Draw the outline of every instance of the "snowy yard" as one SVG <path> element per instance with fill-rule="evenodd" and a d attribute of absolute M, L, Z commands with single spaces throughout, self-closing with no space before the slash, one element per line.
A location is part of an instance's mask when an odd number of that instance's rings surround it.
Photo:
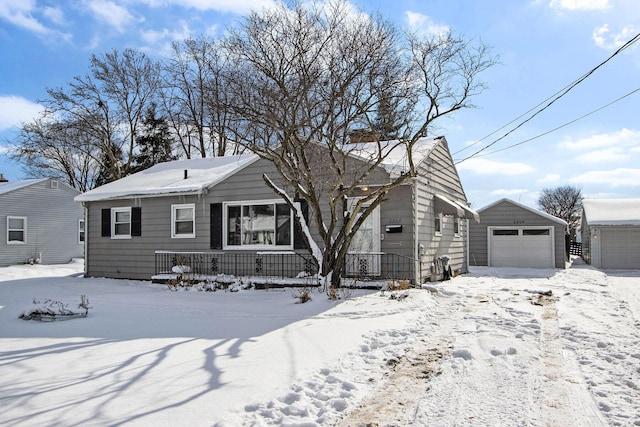
<path fill-rule="evenodd" d="M 392 299 L 378 291 L 354 291 L 350 299 L 332 303 L 315 291 L 310 303 L 296 305 L 292 290 L 224 292 L 172 292 L 164 286 L 145 282 L 81 278 L 82 263 L 59 266 L 26 265 L 0 268 L 0 426 L 106 425 L 193 426 L 333 425 L 516 426 L 559 426 L 640 425 L 640 271 L 601 272 L 577 262 L 568 270 L 548 270 L 473 268 L 471 273 L 421 290 L 411 290 L 407 299 Z M 33 300 L 50 298 L 77 305 L 85 293 L 92 307 L 87 317 L 55 322 L 24 321 L 17 317 Z"/>

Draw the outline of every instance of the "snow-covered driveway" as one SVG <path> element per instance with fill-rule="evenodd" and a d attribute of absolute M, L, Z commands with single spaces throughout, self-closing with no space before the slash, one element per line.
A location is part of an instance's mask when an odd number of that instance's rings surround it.
<path fill-rule="evenodd" d="M 404 300 L 390 299 L 388 292 L 354 292 L 352 298 L 338 303 L 329 302 L 322 294 L 314 294 L 310 304 L 294 304 L 291 291 L 245 291 L 237 293 L 171 292 L 161 286 L 140 282 L 70 277 L 69 267 L 23 266 L 0 269 L 0 425 L 188 425 L 192 426 L 283 425 L 318 425 L 541 426 L 640 425 L 640 272 L 603 272 L 575 262 L 569 270 L 541 270 L 474 268 L 470 274 L 420 290 L 412 290 Z M 34 298 L 52 297 L 74 302 L 84 292 L 94 307 L 87 318 L 50 323 L 17 320 L 17 313 Z"/>

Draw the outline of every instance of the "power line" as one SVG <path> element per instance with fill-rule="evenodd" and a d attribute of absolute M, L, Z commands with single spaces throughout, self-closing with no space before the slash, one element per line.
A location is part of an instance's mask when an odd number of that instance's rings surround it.
<path fill-rule="evenodd" d="M 635 93 L 640 92 L 640 88 L 636 88 L 636 89 L 606 104 L 579 117 L 547 131 L 530 138 L 506 147 L 489 152 L 475 155 L 476 157 L 485 156 L 489 155 L 510 149 L 547 135 L 560 129 L 570 125 L 599 111 L 600 111 L 634 94 Z M 453 163 L 458 164 L 464 160 L 461 160 Z"/>
<path fill-rule="evenodd" d="M 457 164 L 461 163 L 478 155 L 497 143 L 511 134 L 545 110 L 589 77 L 596 71 L 603 66 L 620 53 L 629 47 L 640 39 L 640 33 L 639 33 L 628 41 L 605 60 L 557 93 L 546 99 L 552 99 L 549 102 L 529 117 L 521 122 L 513 128 L 500 137 L 496 139 L 484 147 L 476 151 L 472 154 L 458 161 Z M 540 105 L 544 104 L 545 100 L 516 119 L 497 130 L 502 129 L 525 115 Z M 496 133 L 496 130 L 489 135 Z M 456 154 L 463 150 L 459 150 Z M 520 143 L 515 145 L 513 146 L 520 145 Z"/>

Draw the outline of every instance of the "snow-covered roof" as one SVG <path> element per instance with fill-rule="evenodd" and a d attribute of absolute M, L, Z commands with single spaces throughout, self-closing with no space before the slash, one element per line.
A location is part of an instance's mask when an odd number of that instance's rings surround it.
<path fill-rule="evenodd" d="M 38 178 L 36 179 L 28 179 L 17 181 L 4 183 L 0 184 L 0 195 L 8 193 L 15 190 L 33 185 L 47 180 L 49 178 Z"/>
<path fill-rule="evenodd" d="M 408 170 L 408 166 L 407 147 L 406 143 L 396 140 L 389 141 L 373 142 L 368 142 L 349 144 L 344 150 L 348 149 L 349 154 L 368 161 L 377 157 L 380 151 L 386 156 L 382 164 L 387 172 L 399 174 Z M 412 147 L 412 159 L 415 167 L 427 157 L 443 137 L 431 138 L 424 137 L 417 140 Z"/>
<path fill-rule="evenodd" d="M 588 225 L 640 225 L 640 199 L 583 199 L 583 205 L 586 221 Z"/>
<path fill-rule="evenodd" d="M 75 197 L 75 201 L 82 202 L 137 197 L 145 197 L 170 194 L 201 194 L 204 190 L 216 185 L 258 159 L 256 154 L 230 156 L 198 159 L 179 160 L 157 164 L 148 169 L 125 177 L 94 189 Z M 185 170 L 187 175 L 185 180 Z"/>
<path fill-rule="evenodd" d="M 550 220 L 566 226 L 567 222 L 561 219 L 547 213 L 530 207 L 515 201 L 507 198 L 503 198 L 486 206 L 477 210 L 481 213 L 501 203 L 506 202 L 510 203 L 521 208 L 529 211 L 537 215 L 541 216 Z"/>

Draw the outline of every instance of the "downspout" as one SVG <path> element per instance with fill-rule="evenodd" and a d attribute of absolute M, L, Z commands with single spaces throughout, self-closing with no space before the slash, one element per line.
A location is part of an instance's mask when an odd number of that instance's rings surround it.
<path fill-rule="evenodd" d="M 88 229 L 89 231 L 88 216 L 88 208 L 86 202 L 82 202 L 84 219 L 84 237 L 85 235 L 84 244 L 84 250 L 83 248 L 84 256 L 84 277 L 87 277 L 88 271 L 88 244 L 89 236 Z"/>
<path fill-rule="evenodd" d="M 414 245 L 413 243 L 414 259 L 417 261 L 414 261 L 414 279 L 419 286 L 422 285 L 421 254 L 420 256 L 419 243 L 420 245 L 418 233 L 419 232 L 418 221 L 418 189 L 419 185 L 418 177 L 413 178 L 413 224 Z"/>
<path fill-rule="evenodd" d="M 469 223 L 470 225 L 470 220 L 466 218 L 465 223 L 466 244 L 466 273 L 469 273 L 470 252 L 469 242 L 470 242 L 469 236 L 470 232 L 470 228 Z"/>

